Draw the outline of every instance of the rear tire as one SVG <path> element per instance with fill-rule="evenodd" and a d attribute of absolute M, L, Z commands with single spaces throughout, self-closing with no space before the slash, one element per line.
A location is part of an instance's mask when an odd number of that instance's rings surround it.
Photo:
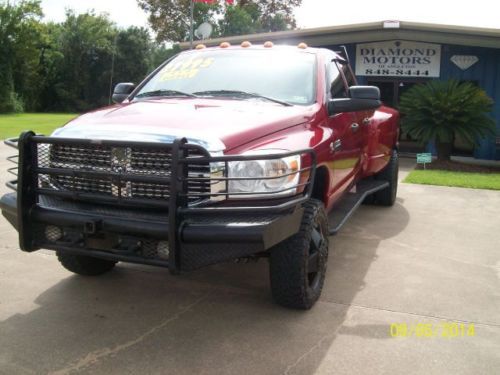
<path fill-rule="evenodd" d="M 279 304 L 286 307 L 305 310 L 311 308 L 319 298 L 323 287 L 326 272 L 328 253 L 328 223 L 326 214 L 322 203 L 312 199 L 306 203 L 299 232 L 274 247 L 270 251 L 270 274 L 271 288 L 273 299 Z"/>
<path fill-rule="evenodd" d="M 397 194 L 398 182 L 399 160 L 398 154 L 397 150 L 393 150 L 389 164 L 380 172 L 375 176 L 376 179 L 389 182 L 389 186 L 386 188 L 375 193 L 375 199 L 376 203 L 385 206 L 393 206 L 396 200 Z"/>
<path fill-rule="evenodd" d="M 63 267 L 72 272 L 80 275 L 89 276 L 95 276 L 103 274 L 109 271 L 114 268 L 117 262 L 87 256 L 68 254 L 60 252 L 57 252 L 57 256 L 59 261 Z"/>

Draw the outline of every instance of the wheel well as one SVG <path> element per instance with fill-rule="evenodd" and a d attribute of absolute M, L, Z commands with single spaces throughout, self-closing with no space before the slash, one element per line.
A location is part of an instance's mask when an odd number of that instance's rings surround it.
<path fill-rule="evenodd" d="M 316 170 L 312 195 L 312 198 L 319 200 L 326 204 L 326 199 L 328 184 L 328 171 L 326 167 L 318 167 Z"/>

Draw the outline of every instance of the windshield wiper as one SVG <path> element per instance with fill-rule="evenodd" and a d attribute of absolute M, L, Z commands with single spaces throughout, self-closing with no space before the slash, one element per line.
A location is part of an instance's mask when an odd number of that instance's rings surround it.
<path fill-rule="evenodd" d="M 254 98 L 258 98 L 263 99 L 286 106 L 293 106 L 290 103 L 276 99 L 261 95 L 256 93 L 252 93 L 236 90 L 209 90 L 207 91 L 195 92 L 194 95 L 199 96 L 226 96 L 233 97 Z"/>
<path fill-rule="evenodd" d="M 196 98 L 197 96 L 193 94 L 183 92 L 175 90 L 155 90 L 153 91 L 146 92 L 135 96 L 135 98 L 156 97 L 191 97 Z"/>

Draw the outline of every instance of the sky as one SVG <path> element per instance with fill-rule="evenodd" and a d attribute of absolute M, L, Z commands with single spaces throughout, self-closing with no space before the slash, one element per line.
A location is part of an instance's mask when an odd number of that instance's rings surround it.
<path fill-rule="evenodd" d="M 476 0 L 471 3 L 461 3 L 454 0 L 421 0 L 417 1 L 391 0 L 386 0 L 382 2 L 362 0 L 350 1 L 320 0 L 303 0 L 302 6 L 296 10 L 296 16 L 299 28 L 306 28 L 389 20 L 395 20 L 454 25 L 483 27 L 500 29 L 500 4 L 493 0 Z M 137 0 L 42 0 L 42 6 L 47 19 L 55 21 L 63 21 L 66 8 L 72 8 L 78 13 L 91 9 L 101 12 L 108 12 L 111 19 L 121 26 L 147 26 L 147 16 L 137 5 Z"/>

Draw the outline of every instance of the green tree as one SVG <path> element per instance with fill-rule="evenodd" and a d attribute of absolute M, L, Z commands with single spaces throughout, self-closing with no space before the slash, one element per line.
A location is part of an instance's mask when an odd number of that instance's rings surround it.
<path fill-rule="evenodd" d="M 130 27 L 126 29 L 118 29 L 115 24 L 111 22 L 107 16 L 90 13 L 77 15 L 69 10 L 66 20 L 60 24 L 49 23 L 45 26 L 47 39 L 41 52 L 44 81 L 41 99 L 41 108 L 47 111 L 73 111 L 82 112 L 108 104 L 110 99 L 110 91 L 116 83 L 124 81 L 140 82 L 153 69 L 152 60 L 155 46 L 148 31 L 144 28 Z"/>
<path fill-rule="evenodd" d="M 253 17 L 242 7 L 236 6 L 228 9 L 225 14 L 224 18 L 219 23 L 222 36 L 239 35 L 247 34 L 252 33 L 256 29 L 255 25 L 257 21 L 251 18 Z"/>
<path fill-rule="evenodd" d="M 43 62 L 43 74 L 45 78 L 41 98 L 42 108 L 47 111 L 73 111 L 82 112 L 108 104 L 110 99 L 110 92 L 116 83 L 126 81 L 140 82 L 154 68 L 152 60 L 158 47 L 152 42 L 151 34 L 145 28 L 131 27 L 124 29 L 119 29 L 104 15 L 97 15 L 92 12 L 78 15 L 69 10 L 66 20 L 60 24 L 49 23 L 45 25 L 47 40 L 41 53 Z"/>
<path fill-rule="evenodd" d="M 23 0 L 15 2 L 4 2 L 0 1 L 0 112 L 41 111 L 57 111 L 82 112 L 109 104 L 110 90 L 116 83 L 123 81 L 132 81 L 138 83 L 151 71 L 164 61 L 178 52 L 178 47 L 170 48 L 154 43 L 148 29 L 133 27 L 121 30 L 105 15 L 97 15 L 92 12 L 78 15 L 71 11 L 67 12 L 65 21 L 61 23 L 43 23 L 39 0 Z"/>
<path fill-rule="evenodd" d="M 156 32 L 158 41 L 172 41 L 176 42 L 188 40 L 190 28 L 190 8 L 191 0 L 138 0 L 139 6 L 149 14 L 148 20 L 151 27 Z M 214 26 L 216 23 L 216 18 L 220 13 L 222 8 L 220 4 L 215 4 L 195 3 L 194 10 L 194 24 L 198 25 L 204 22 L 209 22 Z"/>
<path fill-rule="evenodd" d="M 113 81 L 115 84 L 121 82 L 133 82 L 138 83 L 144 79 L 147 74 L 152 70 L 152 61 L 154 46 L 151 40 L 151 36 L 146 28 L 130 27 L 119 31 L 116 38 L 115 52 L 114 74 Z"/>
<path fill-rule="evenodd" d="M 298 7 L 302 4 L 302 0 L 287 0 L 283 1 L 275 0 L 258 0 L 257 3 L 259 7 L 261 15 L 262 29 L 259 31 L 268 32 L 272 32 L 296 28 L 296 21 L 293 13 L 294 9 Z"/>
<path fill-rule="evenodd" d="M 39 99 L 38 98 L 39 105 L 37 109 L 43 111 L 59 110 L 62 109 L 59 105 L 59 100 L 56 89 L 62 76 L 61 71 L 65 65 L 64 56 L 61 50 L 60 40 L 62 39 L 63 27 L 59 24 L 50 22 L 44 25 L 43 42 L 40 49 L 40 65 L 39 69 L 41 78 L 40 85 L 41 85 Z"/>
<path fill-rule="evenodd" d="M 179 45 L 175 45 L 169 48 L 163 45 L 155 45 L 152 52 L 150 59 L 151 63 L 151 68 L 154 69 L 161 65 L 164 62 L 177 54 L 181 51 Z"/>
<path fill-rule="evenodd" d="M 22 111 L 24 107 L 32 109 L 37 107 L 40 87 L 40 49 L 43 37 L 43 26 L 40 21 L 42 14 L 39 0 L 25 0 L 12 4 L 8 2 L 0 4 L 0 112 L 11 112 Z"/>
<path fill-rule="evenodd" d="M 450 160 L 452 145 L 456 135 L 471 143 L 476 144 L 482 138 L 495 135 L 495 122 L 490 115 L 493 107 L 493 102 L 482 89 L 468 82 L 461 83 L 455 80 L 447 81 L 431 81 L 425 84 L 414 86 L 401 97 L 400 110 L 404 116 L 402 122 L 402 129 L 413 138 L 424 144 L 431 141 L 435 141 L 439 160 Z"/>
<path fill-rule="evenodd" d="M 258 4 L 250 1 L 241 1 L 235 6 L 226 7 L 223 17 L 219 22 L 220 35 L 216 36 L 226 36 L 250 34 L 262 30 L 262 21 L 261 23 L 262 14 Z"/>
<path fill-rule="evenodd" d="M 55 42 L 59 52 L 64 58 L 59 64 L 54 80 L 50 84 L 55 95 L 50 109 L 70 111 L 85 111 L 108 103 L 109 89 L 114 43 L 117 31 L 113 23 L 105 16 L 89 13 L 77 15 L 68 10 L 66 21 L 61 24 L 58 32 L 53 36 L 57 38 Z"/>
<path fill-rule="evenodd" d="M 296 27 L 296 20 L 292 11 L 301 4 L 303 0 L 240 0 L 234 5 L 228 5 L 222 0 L 213 4 L 195 3 L 194 21 L 195 27 L 204 22 L 208 22 L 214 25 L 214 31 L 211 37 L 238 35 L 253 33 L 284 30 Z M 149 23 L 156 33 L 159 41 L 179 42 L 188 40 L 189 36 L 190 10 L 190 0 L 138 0 L 139 5 L 149 14 Z"/>

